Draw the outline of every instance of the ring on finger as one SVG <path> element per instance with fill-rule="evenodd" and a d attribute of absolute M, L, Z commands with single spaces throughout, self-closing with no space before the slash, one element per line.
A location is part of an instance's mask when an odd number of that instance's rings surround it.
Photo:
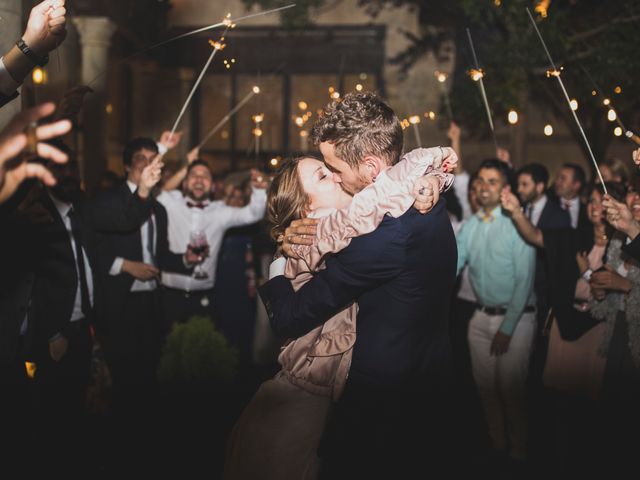
<path fill-rule="evenodd" d="M 421 195 L 424 195 L 425 191 L 425 187 L 423 186 L 419 189 L 418 193 Z"/>

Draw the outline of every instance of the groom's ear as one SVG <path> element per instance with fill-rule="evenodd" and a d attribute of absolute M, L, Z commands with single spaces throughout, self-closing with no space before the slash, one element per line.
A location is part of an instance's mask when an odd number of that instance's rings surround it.
<path fill-rule="evenodd" d="M 363 167 L 369 178 L 374 179 L 377 177 L 382 170 L 383 163 L 381 159 L 373 155 L 366 155 L 361 163 Z"/>

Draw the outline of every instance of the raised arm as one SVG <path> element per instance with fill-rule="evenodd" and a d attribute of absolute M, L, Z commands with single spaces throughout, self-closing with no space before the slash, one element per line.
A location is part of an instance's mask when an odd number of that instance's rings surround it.
<path fill-rule="evenodd" d="M 544 248 L 544 237 L 542 231 L 533 225 L 527 217 L 523 213 L 519 202 L 516 196 L 506 187 L 501 194 L 501 198 L 502 208 L 509 213 L 514 224 L 518 232 L 526 242 L 534 246 Z"/>

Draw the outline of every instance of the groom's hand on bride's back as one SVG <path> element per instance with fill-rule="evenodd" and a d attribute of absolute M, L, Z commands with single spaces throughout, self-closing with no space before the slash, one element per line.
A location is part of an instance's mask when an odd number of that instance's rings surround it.
<path fill-rule="evenodd" d="M 282 244 L 281 246 L 283 254 L 288 257 L 297 258 L 298 256 L 292 248 L 293 245 L 305 245 L 309 246 L 314 244 L 314 240 L 316 235 L 316 227 L 318 223 L 318 219 L 310 218 L 305 218 L 298 220 L 294 220 L 287 229 L 286 229 L 282 238 Z"/>

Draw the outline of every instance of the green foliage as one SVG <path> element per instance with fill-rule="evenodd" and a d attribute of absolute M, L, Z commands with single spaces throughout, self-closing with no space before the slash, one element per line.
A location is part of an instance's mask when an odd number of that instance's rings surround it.
<path fill-rule="evenodd" d="M 242 0 L 246 7 L 250 8 L 255 5 L 259 5 L 264 10 L 272 9 L 296 3 L 295 7 L 280 12 L 282 25 L 286 28 L 301 27 L 311 23 L 309 17 L 310 9 L 319 7 L 326 3 L 325 0 Z"/>
<path fill-rule="evenodd" d="M 456 70 L 453 78 L 452 105 L 457 121 L 472 132 L 488 134 L 488 127 L 477 84 L 469 79 L 467 72 L 473 65 L 465 29 L 470 27 L 481 67 L 485 72 L 485 85 L 495 118 L 503 118 L 510 108 L 522 108 L 528 101 L 546 107 L 548 119 L 560 118 L 577 134 L 570 112 L 556 80 L 545 75 L 549 65 L 543 49 L 531 25 L 525 9 L 529 8 L 534 15 L 557 66 L 564 66 L 563 79 L 570 94 L 579 100 L 580 107 L 578 113 L 596 154 L 600 158 L 613 138 L 613 124 L 607 122 L 603 95 L 591 96 L 595 88 L 590 76 L 612 102 L 627 128 L 640 131 L 640 56 L 636 51 L 640 41 L 640 3 L 636 0 L 546 0 L 548 15 L 544 19 L 535 9 L 541 0 L 384 0 L 358 0 L 358 4 L 374 17 L 386 7 L 408 6 L 416 10 L 422 27 L 420 35 L 405 33 L 411 45 L 390 61 L 406 72 L 422 56 L 432 53 L 439 57 L 447 54 L 442 45 L 453 39 L 456 45 Z M 304 24 L 309 21 L 309 8 L 332 4 L 334 0 L 302 0 L 284 16 L 286 25 Z M 247 6 L 258 4 L 265 8 L 284 5 L 290 0 L 243 0 Z M 613 93 L 616 86 L 622 87 L 622 94 Z"/>
<path fill-rule="evenodd" d="M 236 373 L 238 358 L 238 352 L 229 346 L 226 339 L 215 327 L 209 317 L 192 317 L 187 323 L 175 325 L 168 337 L 162 355 L 158 372 L 159 381 L 169 387 L 199 389 L 211 389 L 222 384 L 228 383 Z"/>
<path fill-rule="evenodd" d="M 456 120 L 471 131 L 488 134 L 488 127 L 477 84 L 469 79 L 467 71 L 474 66 L 466 34 L 467 27 L 471 30 L 480 65 L 485 72 L 485 87 L 495 118 L 504 118 L 510 108 L 522 108 L 528 101 L 544 107 L 549 121 L 556 117 L 562 119 L 577 136 L 577 131 L 556 79 L 546 77 L 546 71 L 550 69 L 549 62 L 526 13 L 526 7 L 532 11 L 556 65 L 563 68 L 562 78 L 570 95 L 579 101 L 578 115 L 586 131 L 597 157 L 601 158 L 613 137 L 613 124 L 607 121 L 604 97 L 610 98 L 619 116 L 625 120 L 626 127 L 636 131 L 639 127 L 640 85 L 638 78 L 640 59 L 635 50 L 640 41 L 640 9 L 637 0 L 616 0 L 604 2 L 597 0 L 552 0 L 548 2 L 546 19 L 534 10 L 541 0 L 502 0 L 498 7 L 493 0 L 454 0 L 443 7 L 437 0 L 407 0 L 404 4 L 419 5 L 423 27 L 421 36 L 412 39 L 412 45 L 393 60 L 406 70 L 424 54 L 432 52 L 438 55 L 443 42 L 453 39 L 456 45 L 456 66 L 451 97 Z M 603 93 L 593 96 L 596 83 Z M 364 3 L 380 4 L 379 0 L 360 0 Z M 622 94 L 613 93 L 616 86 L 622 87 Z"/>

